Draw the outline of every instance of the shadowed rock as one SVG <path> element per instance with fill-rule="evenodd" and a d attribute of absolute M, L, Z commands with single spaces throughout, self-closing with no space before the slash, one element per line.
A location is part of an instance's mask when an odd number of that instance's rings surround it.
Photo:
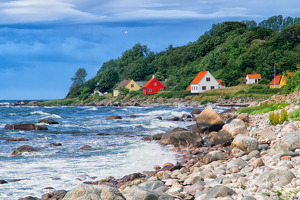
<path fill-rule="evenodd" d="M 14 138 L 10 139 L 7 139 L 6 142 L 10 142 L 19 141 L 28 141 L 28 139 L 22 138 Z"/>
<path fill-rule="evenodd" d="M 38 123 L 42 123 L 51 124 L 60 124 L 58 122 L 53 120 L 54 119 L 47 118 L 46 119 L 42 119 L 38 121 Z"/>
<path fill-rule="evenodd" d="M 29 130 L 27 131 L 34 130 L 47 130 L 49 129 L 45 126 L 40 126 L 30 123 L 26 123 L 28 124 L 7 124 L 4 128 L 4 130 Z"/>
<path fill-rule="evenodd" d="M 32 147 L 28 145 L 23 145 L 25 146 L 21 146 L 17 149 L 13 151 L 11 155 L 19 155 L 26 152 L 37 152 L 37 150 Z"/>
<path fill-rule="evenodd" d="M 196 119 L 197 123 L 197 128 L 199 129 L 196 131 L 202 132 L 209 131 L 209 132 L 213 131 L 217 131 L 221 130 L 224 124 L 223 120 L 220 117 L 216 111 L 210 106 L 208 106 L 200 113 Z"/>
<path fill-rule="evenodd" d="M 122 119 L 122 117 L 117 115 L 113 115 L 115 116 L 110 116 L 106 118 L 106 120 L 117 119 Z"/>

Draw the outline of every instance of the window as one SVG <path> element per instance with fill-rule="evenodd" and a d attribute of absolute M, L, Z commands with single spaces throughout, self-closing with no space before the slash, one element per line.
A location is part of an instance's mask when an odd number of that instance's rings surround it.
<path fill-rule="evenodd" d="M 215 89 L 215 87 L 213 86 L 211 86 L 211 89 Z"/>
<path fill-rule="evenodd" d="M 207 81 L 209 82 L 210 81 L 210 77 L 207 77 L 206 80 Z"/>
<path fill-rule="evenodd" d="M 159 90 L 160 91 L 162 91 L 161 87 Z"/>
<path fill-rule="evenodd" d="M 153 85 L 156 86 L 157 84 L 155 81 Z"/>
<path fill-rule="evenodd" d="M 202 90 L 206 90 L 206 86 L 202 86 Z"/>
<path fill-rule="evenodd" d="M 149 87 L 148 92 L 152 92 L 152 88 L 151 90 Z"/>
<path fill-rule="evenodd" d="M 134 88 L 134 84 L 131 84 L 131 88 Z"/>

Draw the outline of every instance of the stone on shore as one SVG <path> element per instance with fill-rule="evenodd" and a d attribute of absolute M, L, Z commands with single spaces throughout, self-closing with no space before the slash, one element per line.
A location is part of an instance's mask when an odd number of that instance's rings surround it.
<path fill-rule="evenodd" d="M 20 198 L 17 200 L 38 200 L 38 198 L 30 196 L 24 198 Z"/>
<path fill-rule="evenodd" d="M 225 160 L 225 156 L 224 155 L 221 151 L 217 150 L 218 151 L 214 151 L 210 152 L 204 156 L 203 161 L 203 162 L 207 164 L 212 162 L 214 161 L 221 160 Z"/>
<path fill-rule="evenodd" d="M 27 145 L 22 145 L 24 146 L 21 146 L 12 152 L 11 155 L 21 155 L 22 153 L 33 152 L 37 152 L 37 150 L 32 147 Z"/>
<path fill-rule="evenodd" d="M 202 112 L 200 111 L 202 110 L 196 109 L 192 111 L 191 114 L 194 115 L 198 115 Z"/>
<path fill-rule="evenodd" d="M 229 124 L 225 124 L 222 129 L 222 130 L 227 132 L 231 134 L 233 136 L 231 137 L 235 137 L 238 134 L 248 135 L 249 133 L 246 127 L 245 122 L 240 119 L 233 119 Z"/>
<path fill-rule="evenodd" d="M 226 146 L 230 145 L 233 140 L 233 138 L 231 134 L 225 131 L 221 130 L 222 131 L 210 133 L 211 137 L 212 145 L 219 145 Z"/>
<path fill-rule="evenodd" d="M 4 130 L 24 130 L 28 131 L 33 130 L 47 130 L 49 129 L 45 126 L 40 126 L 30 123 L 26 123 L 28 124 L 7 124 L 4 128 Z"/>
<path fill-rule="evenodd" d="M 115 188 L 104 185 L 94 185 L 82 184 L 68 192 L 66 194 L 63 199 L 64 200 L 76 200 L 74 199 L 83 200 L 100 200 L 98 199 L 105 200 L 126 200 L 124 196 Z"/>
<path fill-rule="evenodd" d="M 291 152 L 296 149 L 300 149 L 300 131 L 296 131 L 294 132 L 288 133 L 281 138 L 276 141 L 271 147 L 271 149 L 267 152 L 271 155 L 272 155 Z"/>
<path fill-rule="evenodd" d="M 194 131 L 197 131 L 202 132 L 209 131 L 209 132 L 213 131 L 217 131 L 221 130 L 224 124 L 223 120 L 221 118 L 215 110 L 210 106 L 208 106 L 200 113 L 196 119 L 197 123 L 197 130 Z"/>
<path fill-rule="evenodd" d="M 276 185 L 280 187 L 284 186 L 290 183 L 296 176 L 287 168 L 280 168 L 273 170 L 269 170 L 264 173 L 263 173 L 258 177 L 257 182 L 258 185 L 268 182 L 270 182 L 274 185 Z"/>
<path fill-rule="evenodd" d="M 53 120 L 54 119 L 48 118 L 44 118 L 46 119 L 42 119 L 37 122 L 39 123 L 52 124 L 60 124 L 58 122 Z"/>
<path fill-rule="evenodd" d="M 238 134 L 233 141 L 231 145 L 232 148 L 236 147 L 246 152 L 250 152 L 254 150 L 258 150 L 258 140 L 252 137 L 240 134 Z"/>
<path fill-rule="evenodd" d="M 194 133 L 189 131 L 177 131 L 179 132 L 175 132 L 171 133 L 170 137 L 170 141 L 175 147 L 179 147 L 181 146 L 186 147 L 190 146 L 194 147 L 198 147 L 202 146 L 202 138 Z"/>
<path fill-rule="evenodd" d="M 223 197 L 231 196 L 237 193 L 233 190 L 223 185 L 216 185 L 218 186 L 214 186 L 206 195 L 204 199 L 205 200 L 210 200 L 214 198 Z"/>

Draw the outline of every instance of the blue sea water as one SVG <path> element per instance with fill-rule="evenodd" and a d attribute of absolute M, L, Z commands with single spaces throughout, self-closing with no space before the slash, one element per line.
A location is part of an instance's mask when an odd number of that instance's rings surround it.
<path fill-rule="evenodd" d="M 175 122 L 165 120 L 174 117 L 189 113 L 196 108 L 188 107 L 168 107 L 164 106 L 156 107 L 65 107 L 58 106 L 50 107 L 18 107 L 8 106 L 7 101 L 0 101 L 0 154 L 0 180 L 5 180 L 9 183 L 0 185 L 0 199 L 13 200 L 23 197 L 30 196 L 41 197 L 42 194 L 49 192 L 49 188 L 70 190 L 82 182 L 98 180 L 110 176 L 120 178 L 127 174 L 149 170 L 153 170 L 154 165 L 162 165 L 167 162 L 175 163 L 176 159 L 174 153 L 166 148 L 162 147 L 155 142 L 142 141 L 141 137 L 162 133 L 177 127 L 188 127 L 196 122 Z M 28 123 L 35 123 L 44 118 L 51 118 L 60 123 L 56 125 L 48 125 L 48 131 L 28 131 L 4 130 L 5 124 Z M 21 145 L 29 145 L 35 148 L 39 152 L 14 156 L 10 154 Z M 104 120 L 110 115 L 120 115 L 124 119 L 114 120 Z M 11 138 L 25 138 L 30 141 L 14 142 L 6 142 Z M 84 145 L 92 146 L 92 150 L 79 150 Z M 61 143 L 63 146 L 49 147 L 49 143 Z M 100 133 L 110 134 L 104 136 L 96 135 Z M 129 118 L 130 115 L 136 115 L 138 118 Z M 162 116 L 163 120 L 155 119 Z M 218 108 L 219 112 L 224 109 Z"/>

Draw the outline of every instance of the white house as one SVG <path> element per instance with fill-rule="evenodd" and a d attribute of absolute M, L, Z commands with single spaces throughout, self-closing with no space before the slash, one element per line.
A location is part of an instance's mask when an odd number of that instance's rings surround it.
<path fill-rule="evenodd" d="M 258 81 L 261 80 L 261 75 L 259 74 L 247 74 L 246 77 L 246 84 L 258 84 Z"/>
<path fill-rule="evenodd" d="M 186 90 L 190 90 L 191 92 L 191 94 L 197 94 L 202 93 L 206 91 L 219 88 L 219 84 L 217 80 L 213 77 L 209 71 L 206 71 L 204 68 L 204 70 L 198 73 L 198 74 L 193 81 L 192 81 L 190 85 Z"/>

